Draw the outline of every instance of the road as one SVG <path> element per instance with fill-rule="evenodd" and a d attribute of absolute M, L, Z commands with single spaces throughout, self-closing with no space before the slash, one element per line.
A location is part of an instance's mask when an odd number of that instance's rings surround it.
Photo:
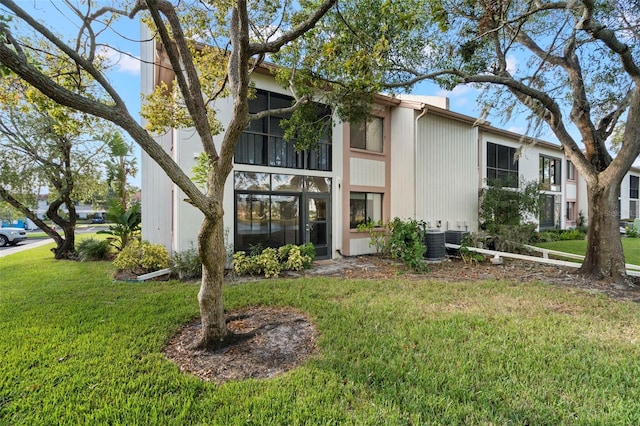
<path fill-rule="evenodd" d="M 30 238 L 22 242 L 21 242 L 14 246 L 10 246 L 0 247 L 0 257 L 4 257 L 9 255 L 40 246 L 47 244 L 52 244 L 53 240 L 49 238 Z M 97 225 L 99 226 L 92 225 L 94 226 L 82 227 L 76 228 L 76 234 L 79 234 L 95 232 L 102 229 L 108 229 L 108 225 Z"/>

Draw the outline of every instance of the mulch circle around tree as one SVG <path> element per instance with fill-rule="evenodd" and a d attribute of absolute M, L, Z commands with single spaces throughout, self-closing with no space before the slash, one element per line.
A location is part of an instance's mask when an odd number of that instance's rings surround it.
<path fill-rule="evenodd" d="M 232 311 L 227 314 L 227 325 L 229 332 L 233 333 L 235 338 L 227 347 L 216 350 L 193 349 L 202 326 L 199 319 L 181 328 L 164 349 L 165 356 L 176 363 L 182 371 L 192 374 L 201 379 L 217 383 L 252 378 L 271 378 L 290 370 L 305 360 L 316 351 L 316 342 L 317 331 L 309 319 L 304 313 L 288 307 L 267 307 L 259 306 Z"/>

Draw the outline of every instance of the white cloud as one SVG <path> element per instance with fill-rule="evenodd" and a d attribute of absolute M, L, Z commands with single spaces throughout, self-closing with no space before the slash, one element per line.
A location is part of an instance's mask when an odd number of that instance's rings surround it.
<path fill-rule="evenodd" d="M 453 90 L 449 91 L 444 89 L 439 90 L 436 94 L 436 96 L 442 96 L 451 98 L 458 97 L 467 96 L 470 92 L 474 90 L 471 86 L 462 84 L 456 86 Z"/>
<path fill-rule="evenodd" d="M 112 48 L 106 46 L 102 48 L 101 52 L 107 59 L 108 64 L 113 66 L 115 71 L 135 75 L 140 75 L 140 59 L 131 55 L 117 51 Z"/>
<path fill-rule="evenodd" d="M 450 106 L 452 110 L 466 114 L 473 115 L 477 105 L 476 105 L 478 94 L 477 89 L 469 85 L 460 84 L 450 91 L 441 89 L 435 95 L 450 98 Z"/>
<path fill-rule="evenodd" d="M 506 129 L 506 130 L 511 132 L 523 135 L 526 133 L 527 129 L 526 127 L 516 126 L 511 126 Z"/>
<path fill-rule="evenodd" d="M 515 57 L 515 56 L 510 55 L 506 57 L 507 65 L 507 70 L 510 74 L 514 75 L 517 71 L 518 65 L 518 61 Z"/>

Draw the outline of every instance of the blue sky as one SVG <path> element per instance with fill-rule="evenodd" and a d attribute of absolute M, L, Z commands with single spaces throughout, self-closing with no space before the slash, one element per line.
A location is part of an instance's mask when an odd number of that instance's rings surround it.
<path fill-rule="evenodd" d="M 103 49 L 102 53 L 106 55 L 113 66 L 108 75 L 109 80 L 124 100 L 129 110 L 134 117 L 138 117 L 141 103 L 140 92 L 140 24 L 137 18 L 133 19 L 122 18 L 111 28 L 106 29 L 98 38 L 104 43 L 114 47 L 114 49 Z M 72 18 L 66 5 L 60 0 L 17 0 L 21 7 L 40 20 L 57 34 L 63 36 L 65 41 L 76 40 L 78 28 L 78 20 Z M 138 159 L 138 167 L 140 164 L 140 148 L 134 144 L 135 155 Z M 130 182 L 140 188 L 140 173 Z M 81 9 L 86 7 L 84 0 L 76 1 Z"/>

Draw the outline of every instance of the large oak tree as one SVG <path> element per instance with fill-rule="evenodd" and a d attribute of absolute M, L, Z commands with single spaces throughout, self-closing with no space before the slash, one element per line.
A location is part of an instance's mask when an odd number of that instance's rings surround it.
<path fill-rule="evenodd" d="M 586 257 L 580 269 L 581 273 L 591 277 L 613 279 L 621 283 L 628 282 L 619 230 L 619 198 L 621 182 L 640 153 L 640 80 L 639 53 L 637 47 L 640 10 L 635 3 L 621 0 L 590 1 L 500 0 L 482 1 L 434 0 L 423 4 L 419 11 L 431 20 L 431 24 L 421 28 L 422 48 L 412 56 L 406 56 L 395 65 L 398 78 L 386 81 L 392 86 L 405 87 L 427 79 L 435 80 L 448 89 L 464 82 L 484 89 L 486 106 L 508 117 L 514 114 L 522 114 L 530 118 L 532 132 L 544 125 L 553 132 L 562 145 L 565 154 L 586 181 L 588 201 L 588 243 Z M 607 142 L 616 131 L 620 141 L 615 157 L 611 153 Z"/>

